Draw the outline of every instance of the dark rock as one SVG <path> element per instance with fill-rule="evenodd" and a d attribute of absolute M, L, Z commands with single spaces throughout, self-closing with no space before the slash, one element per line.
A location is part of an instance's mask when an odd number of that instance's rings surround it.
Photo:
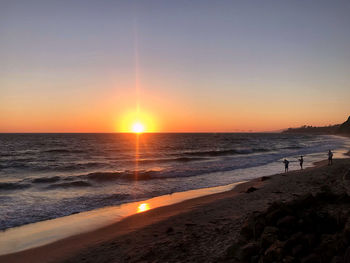
<path fill-rule="evenodd" d="M 315 234 L 311 233 L 310 234 L 306 234 L 301 237 L 302 241 L 301 241 L 303 245 L 309 248 L 310 248 L 314 247 L 317 243 L 317 236 Z"/>
<path fill-rule="evenodd" d="M 257 240 L 261 235 L 262 234 L 265 227 L 265 225 L 263 221 L 259 220 L 257 220 L 254 225 L 253 230 L 253 236 L 254 240 Z"/>
<path fill-rule="evenodd" d="M 293 257 L 291 256 L 287 256 L 283 258 L 283 262 L 286 263 L 293 263 L 298 262 L 300 261 L 295 261 L 297 260 Z"/>
<path fill-rule="evenodd" d="M 271 262 L 280 261 L 283 257 L 283 253 L 284 243 L 278 240 L 277 240 L 265 251 L 264 256 L 264 262 Z"/>
<path fill-rule="evenodd" d="M 321 254 L 323 259 L 330 260 L 336 253 L 336 241 L 337 237 L 336 235 L 324 234 L 321 238 L 321 243 L 319 247 L 320 251 L 320 255 Z"/>
<path fill-rule="evenodd" d="M 328 193 L 332 192 L 332 191 L 329 185 L 325 184 L 326 185 L 322 185 L 320 189 L 322 193 L 323 192 L 328 192 Z"/>
<path fill-rule="evenodd" d="M 343 233 L 341 231 L 333 236 L 334 240 L 332 249 L 334 250 L 332 251 L 336 251 L 336 253 L 338 256 L 341 252 L 342 255 L 345 251 L 349 243 L 347 239 L 345 238 Z"/>
<path fill-rule="evenodd" d="M 297 226 L 297 218 L 293 216 L 286 216 L 284 217 L 279 220 L 278 219 L 277 226 L 280 227 L 286 228 L 293 229 Z"/>
<path fill-rule="evenodd" d="M 258 190 L 258 189 L 254 187 L 251 187 L 247 189 L 246 192 L 246 193 L 250 193 L 255 191 Z"/>
<path fill-rule="evenodd" d="M 246 239 L 244 240 L 249 240 L 253 238 L 254 236 L 254 231 L 253 229 L 254 223 L 252 219 L 246 221 L 242 227 L 240 233 L 241 238 Z"/>
<path fill-rule="evenodd" d="M 278 220 L 283 217 L 287 215 L 287 211 L 284 209 L 283 209 L 282 205 L 278 207 L 277 207 L 273 210 L 268 212 L 266 216 L 266 221 L 268 225 L 275 225 Z"/>
<path fill-rule="evenodd" d="M 346 262 L 350 263 L 350 205 L 350 196 L 340 187 L 334 186 L 334 193 L 326 186 L 322 192 L 318 193 L 315 197 L 310 194 L 304 195 L 291 202 L 283 203 L 272 203 L 265 213 L 255 212 L 246 222 L 241 231 L 241 236 L 245 236 L 238 245 L 240 246 L 235 253 L 234 262 L 256 262 L 260 263 L 277 262 L 303 263 L 324 262 Z"/>
<path fill-rule="evenodd" d="M 240 246 L 236 243 L 234 243 L 234 244 L 228 247 L 226 251 L 226 257 L 227 259 L 238 258 L 239 253 L 240 249 Z"/>
<path fill-rule="evenodd" d="M 350 245 L 346 250 L 345 252 L 344 259 L 344 263 L 350 263 Z"/>
<path fill-rule="evenodd" d="M 344 174 L 343 179 L 344 180 L 348 180 L 346 181 L 350 180 L 350 169 Z"/>
<path fill-rule="evenodd" d="M 310 193 L 303 195 L 291 202 L 290 205 L 295 209 L 300 209 L 308 207 L 315 203 L 316 200 L 315 200 L 314 196 Z"/>
<path fill-rule="evenodd" d="M 303 238 L 304 234 L 301 232 L 300 232 L 293 234 L 287 241 L 286 239 L 285 248 L 288 250 L 292 250 L 296 245 L 300 244 Z"/>
<path fill-rule="evenodd" d="M 301 230 L 308 231 L 313 231 L 313 230 L 315 227 L 315 223 L 314 221 L 317 216 L 315 212 L 313 211 L 309 212 L 305 212 L 301 215 L 300 216 L 300 220 L 299 218 L 298 224 L 301 229 Z"/>
<path fill-rule="evenodd" d="M 268 208 L 266 212 L 267 214 L 277 209 L 280 209 L 284 204 L 281 202 L 275 202 L 271 204 L 270 205 Z"/>
<path fill-rule="evenodd" d="M 317 263 L 321 262 L 320 257 L 317 255 L 315 254 L 311 254 L 305 257 L 301 260 L 301 263 Z"/>
<path fill-rule="evenodd" d="M 327 213 L 318 213 L 318 217 L 316 222 L 314 223 L 318 224 L 319 229 L 319 232 L 328 233 L 335 233 L 337 230 L 337 220 L 333 217 Z"/>
<path fill-rule="evenodd" d="M 279 191 L 272 191 L 272 193 L 277 194 L 281 194 L 283 192 Z"/>
<path fill-rule="evenodd" d="M 235 259 L 240 261 L 241 262 L 250 262 L 252 257 L 258 254 L 259 250 L 259 249 L 258 245 L 254 242 L 250 242 L 240 247 L 238 243 L 236 243 L 230 246 L 226 251 L 226 258 L 229 259 Z"/>
<path fill-rule="evenodd" d="M 278 237 L 279 229 L 275 227 L 267 226 L 264 230 L 261 236 L 261 241 L 260 239 L 261 245 L 261 247 L 265 249 L 267 248 L 276 241 Z"/>
<path fill-rule="evenodd" d="M 172 233 L 174 231 L 173 227 L 169 227 L 166 232 L 168 234 Z"/>
<path fill-rule="evenodd" d="M 346 223 L 345 223 L 343 232 L 344 236 L 348 243 L 350 243 L 350 218 L 349 218 Z"/>
<path fill-rule="evenodd" d="M 251 242 L 241 247 L 240 250 L 238 257 L 239 260 L 242 261 L 250 261 L 251 257 L 259 252 L 259 248 L 255 242 Z"/>
<path fill-rule="evenodd" d="M 292 250 L 292 255 L 296 257 L 299 257 L 303 254 L 304 250 L 303 246 L 300 244 L 296 245 Z"/>
<path fill-rule="evenodd" d="M 336 202 L 339 203 L 350 203 L 350 197 L 347 193 L 343 192 L 345 193 L 340 193 L 342 194 L 338 195 Z"/>
<path fill-rule="evenodd" d="M 323 189 L 321 189 L 321 192 L 317 193 L 315 197 L 319 202 L 335 202 L 338 197 L 337 195 L 333 193 L 329 187 L 328 186 Z"/>
<path fill-rule="evenodd" d="M 245 222 L 242 228 L 240 233 L 241 237 L 241 239 L 249 240 L 253 238 L 256 240 L 262 233 L 264 229 L 265 225 L 265 219 L 261 216 L 255 216 L 257 217 L 252 217 Z"/>
<path fill-rule="evenodd" d="M 254 238 L 256 239 L 261 236 L 262 233 L 266 225 L 265 215 L 260 215 L 255 217 L 254 230 Z"/>
<path fill-rule="evenodd" d="M 250 263 L 259 263 L 259 258 L 261 258 L 257 255 L 253 256 L 252 255 Z"/>
<path fill-rule="evenodd" d="M 334 256 L 331 261 L 331 263 L 344 263 L 343 258 L 338 256 Z"/>
<path fill-rule="evenodd" d="M 261 176 L 261 181 L 265 181 L 270 179 L 271 178 L 267 176 L 263 176 L 262 178 Z"/>

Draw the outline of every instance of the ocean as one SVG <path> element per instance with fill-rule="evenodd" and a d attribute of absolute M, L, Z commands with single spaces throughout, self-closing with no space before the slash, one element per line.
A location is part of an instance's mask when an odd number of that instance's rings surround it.
<path fill-rule="evenodd" d="M 290 170 L 299 169 L 297 158 L 303 154 L 305 161 L 303 166 L 308 167 L 314 162 L 326 158 L 328 149 L 333 149 L 336 157 L 341 155 L 349 145 L 349 139 L 337 136 L 289 134 L 219 133 L 170 133 L 146 134 L 139 135 L 131 134 L 0 134 L 0 230 L 64 216 L 103 207 L 142 200 L 166 194 L 202 188 L 224 185 L 284 171 L 283 158 L 290 160 Z"/>

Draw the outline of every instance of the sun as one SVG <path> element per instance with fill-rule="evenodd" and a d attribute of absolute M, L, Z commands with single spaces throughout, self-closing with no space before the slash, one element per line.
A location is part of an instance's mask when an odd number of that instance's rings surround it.
<path fill-rule="evenodd" d="M 139 121 L 132 124 L 132 129 L 131 129 L 133 133 L 137 133 L 139 134 L 144 132 L 145 130 L 145 129 L 144 125 L 140 122 Z"/>
<path fill-rule="evenodd" d="M 157 132 L 159 128 L 158 127 L 157 122 L 153 115 L 150 113 L 146 111 L 135 111 L 132 110 L 121 113 L 119 118 L 114 121 L 116 122 L 118 126 L 117 131 L 124 133 L 133 133 L 137 134 L 146 133 L 150 133 Z"/>

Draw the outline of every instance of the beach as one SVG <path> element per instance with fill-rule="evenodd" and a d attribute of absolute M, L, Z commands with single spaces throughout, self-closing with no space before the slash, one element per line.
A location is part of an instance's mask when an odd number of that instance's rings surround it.
<path fill-rule="evenodd" d="M 238 239 L 242 226 L 249 216 L 254 213 L 263 212 L 274 202 L 287 202 L 306 194 L 316 194 L 326 186 L 334 192 L 347 192 L 348 186 L 343 178 L 350 167 L 350 159 L 336 159 L 331 167 L 325 161 L 319 162 L 313 168 L 260 178 L 239 185 L 230 191 L 197 198 L 172 205 L 154 209 L 128 217 L 119 222 L 91 232 L 74 236 L 40 247 L 8 255 L 0 256 L 0 262 L 217 262 L 224 261 L 228 249 Z"/>
<path fill-rule="evenodd" d="M 50 1 L 0 0 L 0 80 L 0 263 L 147 263 L 188 262 L 209 263 L 350 263 L 350 76 L 350 3 L 343 1 L 178 1 Z"/>
<path fill-rule="evenodd" d="M 306 156 L 303 167 L 311 167 L 313 163 L 324 159 L 328 149 L 334 149 L 335 158 L 339 158 L 350 143 L 349 138 L 323 135 L 317 136 L 298 134 L 179 134 L 143 134 L 139 136 L 139 146 L 136 153 L 136 138 L 134 134 L 0 134 L 0 144 L 5 146 L 0 149 L 0 230 L 10 229 L 38 222 L 51 220 L 102 208 L 126 204 L 170 194 L 227 185 L 277 173 L 283 170 L 282 159 L 287 158 L 290 162 L 290 170 L 299 169 L 298 159 L 300 155 Z"/>

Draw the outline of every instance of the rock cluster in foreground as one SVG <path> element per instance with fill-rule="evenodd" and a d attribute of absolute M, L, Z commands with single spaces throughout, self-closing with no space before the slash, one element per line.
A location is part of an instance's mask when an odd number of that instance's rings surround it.
<path fill-rule="evenodd" d="M 315 195 L 308 194 L 288 203 L 274 203 L 268 208 L 266 212 L 254 214 L 247 220 L 241 230 L 239 241 L 228 248 L 225 261 L 234 262 L 257 262 L 261 263 L 270 262 L 300 262 L 304 263 L 319 262 L 350 262 L 350 196 L 345 193 L 339 194 L 334 194 L 327 189 L 323 191 Z"/>

